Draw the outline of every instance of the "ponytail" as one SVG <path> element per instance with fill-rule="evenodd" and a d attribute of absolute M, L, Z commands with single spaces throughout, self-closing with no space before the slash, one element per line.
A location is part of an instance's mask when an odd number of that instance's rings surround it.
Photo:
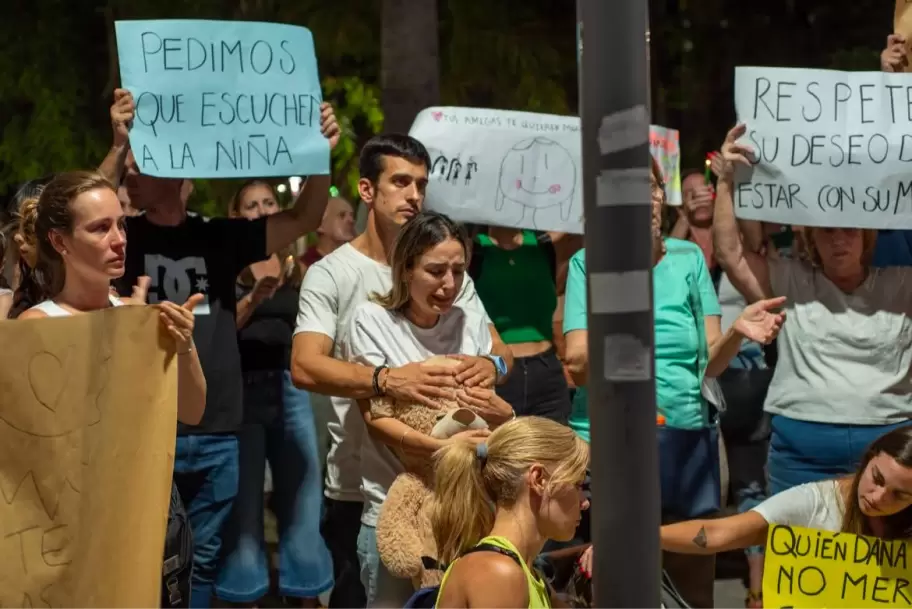
<path fill-rule="evenodd" d="M 46 292 L 36 277 L 37 250 L 38 246 L 35 227 L 38 213 L 38 197 L 32 197 L 22 201 L 19 208 L 19 224 L 14 238 L 15 244 L 19 249 L 19 283 L 14 293 L 14 300 L 9 315 L 9 319 L 15 319 L 22 313 L 45 299 Z"/>
<path fill-rule="evenodd" d="M 13 304 L 8 315 L 9 319 L 16 319 L 25 311 L 39 303 L 47 299 L 47 295 L 35 279 L 34 274 L 34 270 L 29 267 L 21 257 L 19 263 L 20 280 L 18 286 L 14 292 Z"/>
<path fill-rule="evenodd" d="M 495 509 L 512 507 L 522 495 L 528 471 L 536 464 L 546 466 L 549 473 L 548 493 L 559 487 L 580 485 L 585 478 L 589 462 L 589 446 L 568 427 L 544 418 L 530 416 L 515 419 L 500 426 L 488 436 L 486 443 L 476 447 L 466 442 L 455 442 L 441 449 L 436 455 L 435 486 L 430 515 L 439 564 L 447 566 L 489 534 L 494 524 Z"/>
<path fill-rule="evenodd" d="M 431 522 L 437 549 L 438 564 L 447 565 L 478 543 L 490 530 L 493 525 L 494 517 L 490 497 L 486 489 L 482 474 L 484 463 L 477 455 L 475 446 L 467 442 L 455 442 L 439 450 L 436 456 L 435 488 L 431 506 Z"/>

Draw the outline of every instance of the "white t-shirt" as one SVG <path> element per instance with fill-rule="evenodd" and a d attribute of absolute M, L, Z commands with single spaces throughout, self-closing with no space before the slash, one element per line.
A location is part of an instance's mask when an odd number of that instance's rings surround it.
<path fill-rule="evenodd" d="M 751 510 L 758 513 L 770 524 L 796 526 L 836 532 L 841 530 L 845 509 L 836 480 L 826 480 L 793 487 L 768 499 Z"/>
<path fill-rule="evenodd" d="M 871 269 L 865 281 L 851 294 L 844 293 L 817 269 L 802 261 L 782 258 L 770 261 L 770 278 L 774 294 L 787 297 L 785 322 L 778 338 L 778 361 L 765 403 L 766 411 L 803 421 L 861 425 L 884 425 L 912 419 L 912 380 L 909 373 L 912 360 L 912 266 Z"/>
<path fill-rule="evenodd" d="M 457 354 L 470 355 L 483 355 L 491 352 L 492 338 L 486 319 L 477 315 L 466 314 L 461 308 L 455 307 L 442 316 L 433 328 L 421 328 L 412 324 L 402 315 L 387 310 L 374 302 L 365 302 L 358 307 L 353 317 L 347 343 L 343 345 L 343 352 L 350 361 L 373 367 L 386 364 L 392 368 L 426 360 L 435 355 Z M 366 434 L 361 447 L 361 490 L 366 503 L 361 523 L 375 527 L 381 506 L 396 476 L 403 471 L 402 465 L 389 448 Z"/>
<path fill-rule="evenodd" d="M 313 332 L 325 335 L 334 341 L 333 357 L 343 359 L 340 346 L 346 342 L 354 310 L 374 293 L 384 294 L 393 287 L 390 266 L 379 263 L 358 251 L 350 244 L 345 244 L 307 269 L 300 289 L 299 308 L 295 333 Z M 360 451 L 365 428 L 357 405 L 351 399 L 332 396 L 333 414 L 327 426 L 332 442 L 327 458 L 326 497 L 342 501 L 362 501 L 361 486 Z M 490 323 L 470 277 L 466 276 L 463 288 L 456 302 L 463 310 Z"/>

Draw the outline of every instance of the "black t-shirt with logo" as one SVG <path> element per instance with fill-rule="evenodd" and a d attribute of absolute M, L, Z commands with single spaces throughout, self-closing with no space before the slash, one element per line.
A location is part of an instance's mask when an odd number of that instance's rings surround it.
<path fill-rule="evenodd" d="M 204 416 L 199 426 L 178 425 L 179 435 L 236 432 L 242 421 L 242 375 L 236 328 L 236 281 L 240 272 L 249 265 L 266 258 L 266 218 L 255 220 L 220 218 L 206 218 L 190 213 L 182 224 L 175 226 L 152 225 L 143 215 L 127 218 L 127 234 L 128 240 L 125 275 L 117 284 L 120 295 L 129 295 L 140 276 L 147 275 L 151 278 L 147 301 L 152 305 L 166 300 L 181 305 L 194 293 L 203 293 L 205 298 L 195 311 L 194 339 L 207 383 L 207 402 Z"/>

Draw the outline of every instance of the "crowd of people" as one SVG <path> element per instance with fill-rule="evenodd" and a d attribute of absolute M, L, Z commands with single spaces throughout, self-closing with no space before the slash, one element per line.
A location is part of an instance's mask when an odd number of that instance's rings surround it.
<path fill-rule="evenodd" d="M 404 134 L 374 136 L 360 151 L 358 198 L 368 211 L 364 231 L 356 235 L 352 204 L 331 194 L 330 176 L 311 176 L 286 210 L 268 181 L 249 180 L 236 191 L 225 218 L 205 218 L 187 210 L 191 181 L 142 175 L 130 150 L 129 130 L 136 104 L 129 92 L 117 89 L 111 111 L 113 145 L 95 172 L 62 172 L 25 183 L 11 201 L 0 236 L 2 317 L 25 320 L 84 314 L 110 307 L 155 305 L 178 362 L 178 420 L 170 520 L 164 555 L 162 606 L 254 605 L 273 589 L 294 605 L 342 607 L 475 606 L 547 607 L 565 604 L 564 593 L 541 575 L 542 557 L 570 546 L 579 557 L 577 571 L 586 579 L 598 549 L 589 545 L 589 409 L 611 406 L 589 403 L 586 255 L 580 236 L 491 226 L 466 226 L 423 208 L 431 161 L 424 144 Z M 745 548 L 749 572 L 747 606 L 762 607 L 763 548 L 769 524 L 790 524 L 895 539 L 912 535 L 912 386 L 908 380 L 912 354 L 912 260 L 905 232 L 781 226 L 735 219 L 732 201 L 734 167 L 751 163 L 754 151 L 738 142 L 747 127 L 738 124 L 707 162 L 713 173 L 685 172 L 681 207 L 666 205 L 664 177 L 655 159 L 651 168 L 655 368 L 665 569 L 691 607 L 712 607 L 716 552 Z M 439 574 L 434 587 L 391 566 L 383 522 L 397 521 L 386 500 L 402 475 L 424 469 L 432 472 L 426 515 L 429 530 L 422 568 Z M 341 135 L 332 107 L 323 103 L 320 129 L 333 149 Z M 269 509 L 278 521 L 277 568 L 264 536 L 264 512 Z M 892 35 L 882 57 L 884 71 L 899 68 L 904 40 Z M 408 412 L 437 412 L 430 429 L 410 424 Z M 317 420 L 326 419 L 329 441 L 324 461 Z M 739 514 L 717 519 L 729 495 Z M 317 415 L 317 395 L 331 396 Z"/>

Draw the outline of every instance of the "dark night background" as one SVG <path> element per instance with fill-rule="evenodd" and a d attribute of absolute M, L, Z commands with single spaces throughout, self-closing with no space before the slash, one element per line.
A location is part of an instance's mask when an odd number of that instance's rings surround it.
<path fill-rule="evenodd" d="M 344 193 L 356 172 L 357 150 L 363 141 L 384 128 L 407 129 L 417 105 L 445 104 L 568 114 L 577 112 L 576 20 L 575 0 L 370 0 L 0 0 L 0 201 L 12 194 L 17 183 L 53 171 L 97 166 L 111 141 L 107 113 L 118 77 L 113 25 L 115 19 L 198 18 L 275 21 L 304 25 L 313 31 L 325 97 L 334 103 L 347 135 L 334 156 L 335 179 Z M 699 166 L 706 152 L 717 147 L 733 120 L 733 68 L 739 64 L 865 70 L 879 70 L 878 55 L 892 29 L 893 3 L 864 0 L 768 0 L 764 3 L 727 0 L 650 0 L 653 122 L 681 130 L 684 167 Z M 235 183 L 199 180 L 190 205 L 207 213 L 220 213 Z"/>

